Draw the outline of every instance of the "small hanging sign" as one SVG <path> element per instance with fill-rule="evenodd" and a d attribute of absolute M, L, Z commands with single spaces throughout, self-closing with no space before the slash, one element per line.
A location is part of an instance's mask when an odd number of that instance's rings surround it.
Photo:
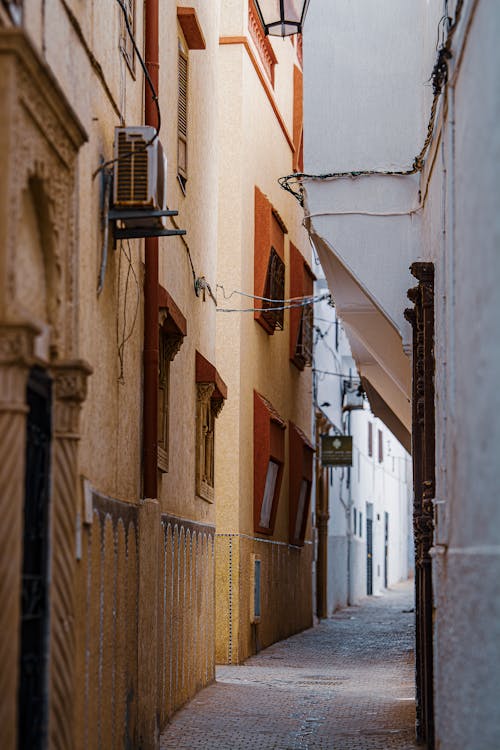
<path fill-rule="evenodd" d="M 352 466 L 352 436 L 338 435 L 331 436 L 329 435 L 321 435 L 321 460 L 322 466 Z"/>

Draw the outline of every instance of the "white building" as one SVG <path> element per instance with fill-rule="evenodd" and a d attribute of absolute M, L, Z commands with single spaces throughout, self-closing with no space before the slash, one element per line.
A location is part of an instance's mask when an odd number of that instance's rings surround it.
<path fill-rule="evenodd" d="M 411 434 L 415 486 L 417 659 L 417 736 L 441 750 L 491 750 L 500 746 L 500 644 L 498 454 L 500 439 L 499 338 L 500 228 L 498 164 L 500 152 L 500 44 L 500 4 L 495 0 L 335 0 L 312 0 L 304 33 L 305 80 L 304 175 L 291 177 L 290 187 L 302 182 L 307 221 L 372 408 L 409 450 Z"/>
<path fill-rule="evenodd" d="M 326 614 L 330 615 L 338 608 L 357 603 L 365 596 L 379 594 L 396 582 L 407 579 L 413 567 L 408 551 L 412 546 L 411 521 L 411 459 L 399 442 L 387 428 L 370 410 L 367 399 L 357 395 L 360 383 L 344 329 L 334 307 L 323 301 L 315 307 L 315 343 L 314 358 L 315 402 L 330 423 L 330 434 L 336 429 L 353 437 L 353 467 L 327 469 L 328 509 L 326 564 Z M 325 289 L 326 280 L 320 277 L 316 284 L 318 294 Z M 315 266 L 315 275 L 322 276 L 321 267 Z"/>

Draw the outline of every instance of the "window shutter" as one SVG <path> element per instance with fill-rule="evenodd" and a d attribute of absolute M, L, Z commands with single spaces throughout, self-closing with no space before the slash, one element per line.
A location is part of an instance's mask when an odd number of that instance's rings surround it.
<path fill-rule="evenodd" d="M 187 109 L 188 87 L 188 59 L 186 54 L 179 47 L 178 64 L 178 173 L 185 181 L 187 178 Z"/>
<path fill-rule="evenodd" d="M 122 10 L 120 8 L 121 20 L 120 18 L 121 30 L 121 41 L 120 46 L 123 54 L 132 73 L 135 73 L 135 57 L 133 45 L 126 25 Z M 135 34 L 135 0 L 124 0 L 128 22 L 133 34 Z"/>
<path fill-rule="evenodd" d="M 278 329 L 283 330 L 284 316 L 283 304 L 285 289 L 285 264 L 272 246 L 269 259 L 264 297 L 268 300 L 276 300 L 276 302 L 264 302 L 262 315 L 272 330 Z"/>

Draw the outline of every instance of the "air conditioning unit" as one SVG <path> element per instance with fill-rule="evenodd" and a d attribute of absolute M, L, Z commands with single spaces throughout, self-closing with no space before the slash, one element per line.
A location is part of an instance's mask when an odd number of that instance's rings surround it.
<path fill-rule="evenodd" d="M 166 189 L 167 171 L 167 161 L 160 141 L 156 139 L 148 145 L 154 136 L 155 129 L 149 126 L 115 127 L 114 156 L 115 160 L 113 187 L 113 208 L 117 211 L 123 211 L 124 217 L 120 219 L 125 227 L 166 227 L 166 217 L 147 216 L 149 211 L 167 209 L 167 193 Z M 126 217 L 127 213 L 133 213 L 133 217 Z M 137 216 L 139 212 L 145 214 Z"/>

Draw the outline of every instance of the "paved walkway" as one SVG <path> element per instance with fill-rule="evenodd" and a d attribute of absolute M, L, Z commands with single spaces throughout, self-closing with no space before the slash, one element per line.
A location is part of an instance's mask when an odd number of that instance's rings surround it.
<path fill-rule="evenodd" d="M 411 583 L 395 585 L 384 597 L 368 597 L 361 605 L 341 611 L 315 628 L 276 644 L 248 660 L 243 666 L 221 667 L 217 668 L 217 682 L 205 689 L 175 716 L 161 737 L 161 750 L 261 750 L 414 750 L 414 718 L 413 613 L 405 611 L 413 607 L 413 587 Z"/>

